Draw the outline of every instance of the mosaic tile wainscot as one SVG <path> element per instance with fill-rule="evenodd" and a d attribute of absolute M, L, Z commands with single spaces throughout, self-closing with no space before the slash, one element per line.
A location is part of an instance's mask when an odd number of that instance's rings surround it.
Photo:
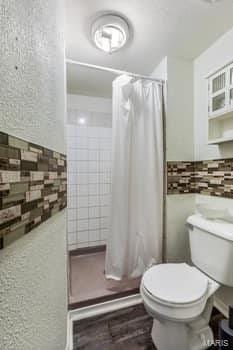
<path fill-rule="evenodd" d="M 206 195 L 230 198 L 233 198 L 233 158 L 228 158 L 226 159 L 209 160 L 199 161 L 193 161 L 187 162 L 188 161 L 167 162 L 167 193 L 170 194 L 195 193 Z"/>
<path fill-rule="evenodd" d="M 66 163 L 66 156 L 59 153 L 4 133 L 0 132 L 0 249 L 2 249 L 14 241 L 18 239 L 48 219 L 59 211 L 66 207 L 67 201 L 67 186 Z"/>

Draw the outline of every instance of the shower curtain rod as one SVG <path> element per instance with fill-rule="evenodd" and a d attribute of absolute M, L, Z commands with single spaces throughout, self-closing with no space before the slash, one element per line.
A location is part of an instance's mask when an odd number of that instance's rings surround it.
<path fill-rule="evenodd" d="M 165 82 L 165 81 L 161 79 L 157 79 L 149 76 L 146 76 L 129 72 L 111 68 L 106 67 L 97 65 L 90 64 L 66 58 L 66 63 L 77 65 L 84 67 L 85 67 L 98 70 L 105 71 L 119 75 L 121 75 L 123 74 L 142 79 L 151 80 L 163 85 Z"/>

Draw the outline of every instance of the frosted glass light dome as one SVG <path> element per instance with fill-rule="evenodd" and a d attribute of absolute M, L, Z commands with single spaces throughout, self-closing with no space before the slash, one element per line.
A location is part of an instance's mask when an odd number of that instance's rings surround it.
<path fill-rule="evenodd" d="M 106 15 L 101 17 L 95 21 L 92 27 L 92 38 L 97 48 L 107 53 L 111 53 L 120 49 L 125 45 L 129 36 L 129 30 L 128 25 L 126 21 L 120 17 L 115 15 Z"/>

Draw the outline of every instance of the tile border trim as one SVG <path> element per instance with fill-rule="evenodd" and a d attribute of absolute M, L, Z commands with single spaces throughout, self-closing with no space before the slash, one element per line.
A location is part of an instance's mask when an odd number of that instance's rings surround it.
<path fill-rule="evenodd" d="M 233 158 L 228 158 L 224 159 L 209 160 L 197 161 L 167 161 L 167 194 L 179 194 L 190 193 L 229 198 L 233 198 Z"/>

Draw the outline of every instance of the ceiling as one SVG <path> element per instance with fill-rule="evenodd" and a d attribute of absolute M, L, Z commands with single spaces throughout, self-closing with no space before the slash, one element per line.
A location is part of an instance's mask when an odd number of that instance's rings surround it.
<path fill-rule="evenodd" d="M 65 27 L 66 49 L 66 57 L 71 59 L 143 74 L 150 74 L 164 56 L 170 55 L 192 59 L 196 57 L 209 46 L 219 37 L 233 26 L 233 0 L 220 0 L 212 4 L 205 0 L 66 0 L 66 23 Z M 92 43 L 90 33 L 92 23 L 98 16 L 110 12 L 118 13 L 127 19 L 130 27 L 131 37 L 128 44 L 120 51 L 110 55 L 99 50 Z M 109 73 L 97 71 L 68 64 L 67 69 L 67 87 L 68 93 L 106 97 L 111 97 L 111 83 L 115 76 Z"/>

